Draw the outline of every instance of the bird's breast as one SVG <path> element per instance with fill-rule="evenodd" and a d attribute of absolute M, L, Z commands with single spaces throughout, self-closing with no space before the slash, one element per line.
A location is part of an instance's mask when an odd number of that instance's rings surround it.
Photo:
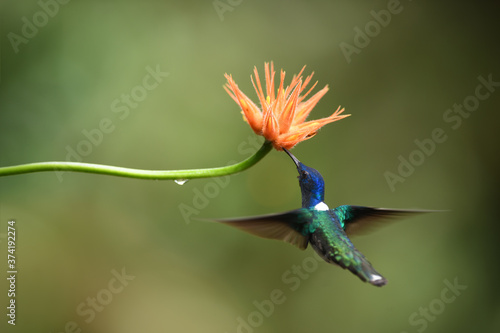
<path fill-rule="evenodd" d="M 329 262 L 335 262 L 346 253 L 350 253 L 354 247 L 342 228 L 340 223 L 335 214 L 330 211 L 317 211 L 314 215 L 312 224 L 315 226 L 314 231 L 311 233 L 310 242 L 312 246 L 323 259 Z"/>

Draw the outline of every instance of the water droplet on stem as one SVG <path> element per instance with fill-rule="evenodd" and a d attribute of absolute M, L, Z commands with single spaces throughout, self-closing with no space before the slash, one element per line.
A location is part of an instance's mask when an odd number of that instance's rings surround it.
<path fill-rule="evenodd" d="M 175 183 L 179 185 L 183 185 L 187 182 L 188 182 L 189 179 L 178 179 L 174 180 Z"/>

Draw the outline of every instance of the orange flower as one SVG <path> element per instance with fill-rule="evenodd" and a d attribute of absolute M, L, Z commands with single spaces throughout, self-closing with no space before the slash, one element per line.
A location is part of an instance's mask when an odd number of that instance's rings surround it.
<path fill-rule="evenodd" d="M 276 150 L 290 149 L 300 142 L 312 138 L 322 126 L 349 116 L 340 114 L 345 110 L 339 106 L 331 116 L 313 121 L 304 121 L 317 103 L 328 91 L 327 85 L 307 100 L 305 99 L 315 86 L 317 81 L 307 92 L 303 93 L 314 73 L 311 73 L 303 82 L 302 75 L 305 65 L 298 75 L 294 75 L 289 86 L 284 87 L 285 72 L 281 69 L 280 84 L 275 95 L 274 80 L 275 73 L 272 61 L 270 65 L 265 63 L 266 90 L 264 95 L 256 66 L 254 70 L 255 79 L 251 76 L 252 82 L 261 104 L 261 109 L 245 95 L 238 87 L 231 75 L 225 74 L 228 83 L 223 87 L 241 108 L 244 119 L 251 127 L 256 134 L 264 136 L 266 140 L 271 141 Z"/>

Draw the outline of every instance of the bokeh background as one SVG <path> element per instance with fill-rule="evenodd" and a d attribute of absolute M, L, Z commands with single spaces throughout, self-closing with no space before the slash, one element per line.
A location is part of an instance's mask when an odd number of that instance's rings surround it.
<path fill-rule="evenodd" d="M 194 220 L 198 218 L 243 216 L 285 211 L 299 207 L 300 197 L 295 168 L 285 154 L 274 151 L 247 172 L 220 179 L 193 180 L 181 186 L 169 181 L 150 181 L 84 174 L 48 172 L 0 178 L 0 275 L 7 275 L 7 220 L 17 220 L 17 326 L 6 324 L 7 282 L 0 278 L 1 332 L 345 332 L 499 332 L 500 326 L 498 195 L 498 130 L 500 95 L 498 87 L 457 125 L 443 120 L 446 111 L 475 93 L 479 76 L 500 81 L 498 42 L 498 5 L 458 2 L 400 1 L 345 2 L 335 1 L 72 1 L 64 4 L 50 0 L 1 3 L 0 166 L 40 161 L 67 160 L 69 150 L 82 150 L 81 161 L 148 169 L 174 169 L 218 166 L 246 158 L 260 144 L 223 88 L 225 72 L 231 73 L 242 89 L 255 98 L 249 77 L 255 65 L 262 74 L 264 62 L 271 61 L 291 75 L 307 64 L 306 75 L 313 71 L 320 87 L 329 84 L 330 90 L 312 113 L 311 118 L 328 116 L 341 104 L 353 116 L 323 128 L 315 138 L 299 145 L 293 151 L 304 163 L 321 171 L 327 184 L 326 195 L 328 205 L 350 204 L 406 208 L 449 209 L 448 213 L 422 215 L 406 219 L 353 241 L 390 283 L 381 289 L 363 283 L 347 271 L 318 261 L 311 247 L 302 252 L 284 243 L 260 239 L 225 226 Z M 442 128 L 447 139 L 391 189 L 384 174 L 398 172 L 399 155 L 406 159 L 418 149 L 415 140 L 430 139 L 435 128 Z M 375 29 L 373 12 L 389 9 L 400 11 L 347 58 L 340 45 L 355 45 L 356 30 Z M 115 283 L 113 270 L 130 276 L 120 293 L 110 293 L 109 283 Z M 141 90 L 145 76 L 157 69 L 163 73 L 153 90 Z M 89 147 L 85 133 L 95 133 L 105 118 L 107 133 L 97 134 Z M 281 291 L 280 304 L 269 307 L 272 290 Z M 97 297 L 104 305 L 93 313 L 88 302 Z M 128 106 L 122 96 L 136 92 L 137 103 Z M 446 291 L 448 283 L 463 286 L 460 291 Z"/>

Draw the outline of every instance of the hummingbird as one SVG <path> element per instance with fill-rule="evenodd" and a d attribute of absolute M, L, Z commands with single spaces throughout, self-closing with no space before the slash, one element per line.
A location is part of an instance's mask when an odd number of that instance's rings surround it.
<path fill-rule="evenodd" d="M 361 252 L 356 249 L 349 237 L 376 225 L 380 222 L 395 217 L 435 211 L 424 210 L 391 209 L 349 205 L 342 205 L 332 209 L 324 202 L 325 184 L 322 176 L 318 171 L 303 164 L 292 154 L 286 149 L 282 149 L 290 156 L 297 168 L 302 200 L 302 208 L 282 213 L 230 219 L 217 219 L 216 221 L 235 227 L 254 235 L 269 239 L 280 240 L 294 245 L 304 251 L 309 243 L 321 258 L 330 263 L 335 264 L 350 271 L 363 281 L 379 287 L 386 285 L 387 281 L 372 265 Z"/>

